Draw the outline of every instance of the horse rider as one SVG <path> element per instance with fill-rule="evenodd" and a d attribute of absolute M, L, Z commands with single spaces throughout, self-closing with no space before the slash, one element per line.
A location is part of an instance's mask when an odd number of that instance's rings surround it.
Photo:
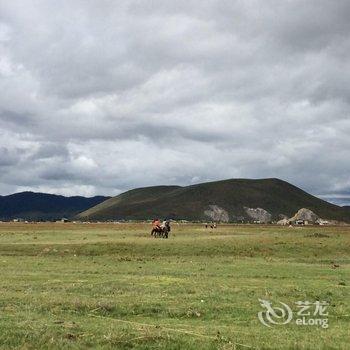
<path fill-rule="evenodd" d="M 160 231 L 161 229 L 161 224 L 159 219 L 157 218 L 158 219 L 154 219 L 152 223 L 153 227 L 153 231 L 154 230 Z"/>

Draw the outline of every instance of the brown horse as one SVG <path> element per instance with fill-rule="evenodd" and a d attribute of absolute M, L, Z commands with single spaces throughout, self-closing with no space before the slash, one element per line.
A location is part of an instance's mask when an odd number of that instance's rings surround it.
<path fill-rule="evenodd" d="M 167 238 L 169 237 L 169 233 L 171 229 L 170 227 L 170 223 L 169 222 L 165 222 L 167 223 L 163 226 L 165 227 L 154 227 L 151 232 L 151 235 L 155 237 L 156 238 Z"/>

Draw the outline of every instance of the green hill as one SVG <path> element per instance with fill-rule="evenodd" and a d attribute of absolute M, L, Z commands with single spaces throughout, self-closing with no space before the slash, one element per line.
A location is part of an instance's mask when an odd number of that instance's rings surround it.
<path fill-rule="evenodd" d="M 243 179 L 232 179 L 227 180 L 198 184 L 184 187 L 176 186 L 159 186 L 134 189 L 107 200 L 79 214 L 78 218 L 82 219 L 99 220 L 116 219 L 135 220 L 150 219 L 154 217 L 193 220 L 208 220 L 212 219 L 226 221 L 253 220 L 255 212 L 260 215 L 276 220 L 284 216 L 291 217 L 301 208 L 308 208 L 323 218 L 350 222 L 350 213 L 345 209 L 317 198 L 286 182 L 278 179 L 261 179 L 257 180 Z M 265 210 L 254 210 L 258 208 Z M 248 214 L 249 210 L 253 215 Z"/>

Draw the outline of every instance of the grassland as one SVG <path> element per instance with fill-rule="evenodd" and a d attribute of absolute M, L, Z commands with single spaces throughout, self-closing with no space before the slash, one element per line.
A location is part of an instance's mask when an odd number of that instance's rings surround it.
<path fill-rule="evenodd" d="M 1 223 L 0 231 L 0 349 L 264 349 L 349 349 L 350 337 L 350 227 L 314 227 L 292 228 L 269 226 L 220 226 L 215 230 L 207 230 L 201 225 L 175 225 L 169 240 L 149 238 L 149 225 L 137 224 L 122 225 L 110 224 L 11 224 Z M 329 304 L 329 329 L 314 326 L 298 326 L 294 323 L 267 328 L 258 321 L 257 313 L 262 310 L 258 298 L 294 305 L 296 301 L 326 300 Z"/>

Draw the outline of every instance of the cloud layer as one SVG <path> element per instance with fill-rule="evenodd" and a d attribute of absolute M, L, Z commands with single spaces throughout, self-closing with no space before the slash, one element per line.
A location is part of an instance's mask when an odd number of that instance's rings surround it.
<path fill-rule="evenodd" d="M 297 1 L 149 1 L 11 1 L 0 2 L 0 169 L 0 193 L 5 194 L 26 189 L 66 194 L 116 194 L 129 188 L 158 184 L 185 184 L 232 177 L 279 177 L 295 184 L 312 193 L 342 204 L 350 203 L 350 107 L 350 62 L 347 57 L 350 50 L 350 4 L 347 0 Z"/>

